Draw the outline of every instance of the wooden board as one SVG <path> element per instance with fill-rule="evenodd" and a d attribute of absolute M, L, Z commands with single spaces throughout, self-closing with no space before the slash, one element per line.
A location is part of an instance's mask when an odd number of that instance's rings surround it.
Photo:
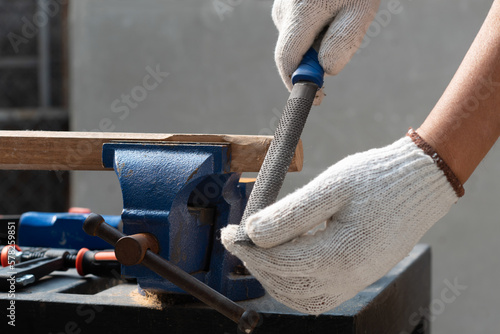
<path fill-rule="evenodd" d="M 230 144 L 231 152 L 231 172 L 258 172 L 273 136 L 259 136 L 212 134 L 168 134 L 89 132 L 23 131 L 0 131 L 0 169 L 7 170 L 104 170 L 102 163 L 102 145 L 107 142 L 120 140 L 127 141 L 165 141 L 203 143 L 216 142 Z M 302 170 L 303 158 L 302 142 L 300 140 L 289 170 L 291 172 Z"/>

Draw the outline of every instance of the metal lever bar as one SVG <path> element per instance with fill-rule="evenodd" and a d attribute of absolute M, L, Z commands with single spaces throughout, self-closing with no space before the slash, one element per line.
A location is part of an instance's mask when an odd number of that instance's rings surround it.
<path fill-rule="evenodd" d="M 238 324 L 238 328 L 245 333 L 251 333 L 259 321 L 259 314 L 252 310 L 246 310 L 234 302 L 187 273 L 155 253 L 150 249 L 144 249 L 147 245 L 148 241 L 140 240 L 130 241 L 134 236 L 127 236 L 122 233 L 105 222 L 102 216 L 92 213 L 87 218 L 84 223 L 83 228 L 86 233 L 93 236 L 97 236 L 112 245 L 116 248 L 121 244 L 135 245 L 142 253 L 139 258 L 134 261 L 143 265 L 163 277 L 233 321 Z M 123 262 L 118 251 L 116 255 L 119 262 Z M 152 245 L 152 249 L 158 245 Z M 131 247 L 118 247 L 120 248 L 129 248 Z M 143 234 L 141 239 L 145 239 Z"/>

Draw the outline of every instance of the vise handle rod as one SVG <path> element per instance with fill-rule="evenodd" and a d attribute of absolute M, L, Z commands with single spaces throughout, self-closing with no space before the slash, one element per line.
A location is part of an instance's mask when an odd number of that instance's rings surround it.
<path fill-rule="evenodd" d="M 159 248 L 156 239 L 150 234 L 145 233 L 132 236 L 127 236 L 122 233 L 105 222 L 103 217 L 92 212 L 87 218 L 84 223 L 83 228 L 86 233 L 93 236 L 97 236 L 115 247 L 116 258 L 121 263 L 125 265 L 141 264 L 163 277 L 233 321 L 238 324 L 238 328 L 245 333 L 251 333 L 254 329 L 258 322 L 260 317 L 256 311 L 245 309 L 228 298 L 216 291 L 165 259 L 156 254 Z"/>

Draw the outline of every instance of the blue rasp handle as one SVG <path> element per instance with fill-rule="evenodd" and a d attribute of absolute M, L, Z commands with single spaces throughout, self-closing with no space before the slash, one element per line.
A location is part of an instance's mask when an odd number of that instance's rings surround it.
<path fill-rule="evenodd" d="M 300 81 L 307 81 L 315 83 L 320 89 L 323 85 L 324 79 L 324 71 L 318 60 L 318 54 L 316 50 L 311 47 L 306 53 L 303 58 L 299 66 L 292 76 L 292 85 Z"/>

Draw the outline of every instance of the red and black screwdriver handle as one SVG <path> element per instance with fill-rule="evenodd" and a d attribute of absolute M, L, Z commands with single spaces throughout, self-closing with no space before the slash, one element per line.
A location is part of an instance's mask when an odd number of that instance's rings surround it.
<path fill-rule="evenodd" d="M 19 270 L 19 264 L 40 258 L 61 259 L 62 266 L 55 270 L 63 271 L 72 268 L 76 268 L 77 272 L 82 276 L 89 274 L 102 277 L 119 277 L 121 265 L 117 260 L 114 251 L 92 251 L 86 248 L 83 248 L 79 250 L 31 247 L 22 249 L 17 245 L 9 245 L 5 246 L 0 246 L 0 262 L 3 268 L 13 265 Z M 43 264 L 47 265 L 46 261 L 38 261 L 38 267 Z"/>

